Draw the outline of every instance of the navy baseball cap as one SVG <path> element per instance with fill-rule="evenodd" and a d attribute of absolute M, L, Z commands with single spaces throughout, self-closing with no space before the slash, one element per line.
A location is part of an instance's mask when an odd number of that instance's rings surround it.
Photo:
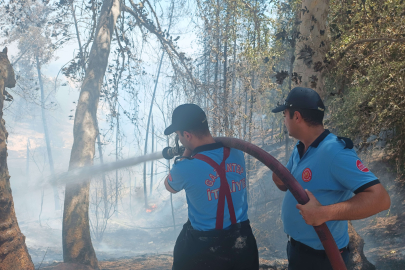
<path fill-rule="evenodd" d="M 207 122 L 207 118 L 205 113 L 198 105 L 194 104 L 184 104 L 179 106 L 173 111 L 172 118 L 172 124 L 164 130 L 164 134 L 169 135 L 176 131 L 183 131 L 195 128 L 203 125 Z"/>
<path fill-rule="evenodd" d="M 318 110 L 324 112 L 325 108 L 324 104 L 318 93 L 312 89 L 308 88 L 300 87 L 296 87 L 291 90 L 286 99 L 284 104 L 280 105 L 271 111 L 274 113 L 280 112 L 291 107 L 296 108 L 309 109 Z"/>

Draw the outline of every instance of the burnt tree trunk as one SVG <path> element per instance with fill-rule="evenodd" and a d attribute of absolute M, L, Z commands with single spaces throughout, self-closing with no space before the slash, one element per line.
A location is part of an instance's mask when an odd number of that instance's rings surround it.
<path fill-rule="evenodd" d="M 0 270 L 18 270 L 22 269 L 33 270 L 35 269 L 25 243 L 25 236 L 22 234 L 18 225 L 15 213 L 13 199 L 10 184 L 10 177 L 7 165 L 7 146 L 6 142 L 8 134 L 6 129 L 2 111 L 3 107 L 5 86 L 11 88 L 15 86 L 15 79 L 14 72 L 7 57 L 7 50 L 5 49 L 0 54 Z"/>
<path fill-rule="evenodd" d="M 376 269 L 374 265 L 368 261 L 364 254 L 364 241 L 358 234 L 349 220 L 349 229 L 350 243 L 349 250 L 350 248 L 349 262 L 347 266 L 347 269 L 354 270 L 374 270 Z"/>
<path fill-rule="evenodd" d="M 98 131 L 97 126 L 97 110 L 101 87 L 107 64 L 109 55 L 112 36 L 117 19 L 120 13 L 120 0 L 104 0 L 100 13 L 100 15 L 95 34 L 95 38 L 90 52 L 89 61 L 86 71 L 85 77 L 82 85 L 74 120 L 74 141 L 71 153 L 69 169 L 92 165 L 95 152 L 95 143 Z M 95 269 L 99 269 L 98 262 L 92 244 L 90 235 L 88 211 L 89 207 L 89 193 L 90 179 L 82 179 L 81 183 L 70 183 L 66 184 L 62 233 L 64 263 L 76 263 L 88 265 Z"/>

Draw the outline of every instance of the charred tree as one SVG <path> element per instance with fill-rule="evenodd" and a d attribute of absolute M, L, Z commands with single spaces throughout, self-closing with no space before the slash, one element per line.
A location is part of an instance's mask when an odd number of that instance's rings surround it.
<path fill-rule="evenodd" d="M 348 269 L 355 270 L 376 270 L 375 266 L 368 261 L 364 254 L 364 241 L 355 230 L 351 222 L 349 220 L 349 228 L 350 244 L 349 249 L 350 247 L 349 264 L 347 265 Z"/>
<path fill-rule="evenodd" d="M 74 121 L 74 141 L 71 153 L 69 169 L 92 165 L 95 152 L 95 143 L 98 132 L 97 125 L 97 110 L 101 87 L 108 61 L 112 37 L 117 19 L 120 13 L 121 0 L 104 0 L 95 32 L 95 37 L 90 52 L 88 64 L 86 71 L 84 80 L 82 84 Z M 64 263 L 76 263 L 88 265 L 95 269 L 99 269 L 98 262 L 92 244 L 90 235 L 88 211 L 89 207 L 89 195 L 90 179 L 77 179 L 81 182 L 66 184 L 62 234 Z"/>
<path fill-rule="evenodd" d="M 18 270 L 22 269 L 33 270 L 35 269 L 25 243 L 25 236 L 21 233 L 15 213 L 13 199 L 10 184 L 10 176 L 8 172 L 7 161 L 7 146 L 6 142 L 8 135 L 7 131 L 5 127 L 5 122 L 3 118 L 3 111 L 4 95 L 6 94 L 5 87 L 12 88 L 14 87 L 16 82 L 14 72 L 7 56 L 7 49 L 5 48 L 0 54 L 0 270 Z"/>

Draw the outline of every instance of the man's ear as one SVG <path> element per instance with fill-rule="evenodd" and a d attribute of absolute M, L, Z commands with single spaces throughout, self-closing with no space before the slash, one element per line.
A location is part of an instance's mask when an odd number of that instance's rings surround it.
<path fill-rule="evenodd" d="M 295 110 L 294 115 L 295 120 L 301 120 L 302 118 L 301 114 L 297 111 L 296 112 Z"/>
<path fill-rule="evenodd" d="M 192 134 L 186 131 L 185 132 L 184 130 L 183 135 L 186 139 L 188 141 L 190 141 L 192 137 Z"/>

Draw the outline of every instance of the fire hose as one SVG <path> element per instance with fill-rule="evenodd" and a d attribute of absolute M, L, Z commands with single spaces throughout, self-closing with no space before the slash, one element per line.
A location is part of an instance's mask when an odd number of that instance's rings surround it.
<path fill-rule="evenodd" d="M 216 142 L 221 142 L 226 147 L 238 149 L 254 157 L 264 164 L 278 176 L 289 190 L 297 201 L 299 203 L 305 205 L 309 200 L 309 199 L 305 191 L 291 173 L 276 159 L 264 150 L 253 144 L 236 138 L 220 137 L 214 138 Z M 344 262 L 339 250 L 329 229 L 325 223 L 318 226 L 313 226 L 323 246 L 329 260 L 334 270 L 347 270 Z M 172 148 L 168 147 L 163 150 L 163 156 L 167 159 L 173 158 L 174 156 L 183 154 L 184 148 L 179 147 L 176 141 L 177 146 Z"/>
<path fill-rule="evenodd" d="M 178 138 L 176 138 L 176 147 L 167 147 L 161 152 L 156 152 L 139 157 L 135 157 L 104 164 L 82 167 L 57 175 L 53 175 L 50 181 L 44 181 L 43 186 L 48 182 L 54 185 L 61 184 L 65 184 L 68 182 L 78 182 L 84 179 L 93 177 L 98 174 L 136 165 L 137 164 L 162 158 L 170 159 L 176 156 L 182 155 L 185 149 L 183 146 L 179 146 Z M 305 204 L 310 200 L 302 187 L 292 175 L 278 160 L 262 149 L 248 142 L 236 138 L 218 137 L 214 141 L 222 142 L 224 146 L 240 150 L 254 157 L 260 161 L 276 174 L 290 191 L 297 201 L 301 204 Z M 334 270 L 345 270 L 347 269 L 340 254 L 339 250 L 326 224 L 317 226 L 313 226 L 323 246 L 331 264 Z"/>

